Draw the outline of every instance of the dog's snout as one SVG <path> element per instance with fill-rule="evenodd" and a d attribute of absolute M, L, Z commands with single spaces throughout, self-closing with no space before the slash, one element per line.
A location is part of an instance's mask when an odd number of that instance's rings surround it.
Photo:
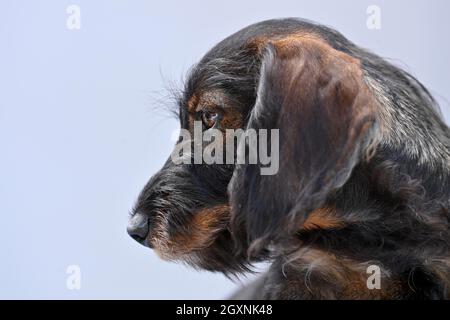
<path fill-rule="evenodd" d="M 147 240 L 148 235 L 149 231 L 149 221 L 148 217 L 144 214 L 140 213 L 135 213 L 130 219 L 127 227 L 127 231 L 130 236 L 134 239 L 141 244 L 146 246 L 150 246 Z"/>

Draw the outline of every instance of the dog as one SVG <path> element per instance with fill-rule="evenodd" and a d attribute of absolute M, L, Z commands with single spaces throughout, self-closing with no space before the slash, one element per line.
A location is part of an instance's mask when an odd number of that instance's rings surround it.
<path fill-rule="evenodd" d="M 154 249 L 162 259 L 182 261 L 196 268 L 221 272 L 231 277 L 250 271 L 256 261 L 269 261 L 271 266 L 257 280 L 231 298 L 261 299 L 450 299 L 450 131 L 440 115 L 439 107 L 427 89 L 410 74 L 372 53 L 355 45 L 334 29 L 301 19 L 288 18 L 265 21 L 251 25 L 226 38 L 210 50 L 189 73 L 184 88 L 178 96 L 177 111 L 182 128 L 192 133 L 194 121 L 201 121 L 204 132 L 213 128 L 225 133 L 229 129 L 278 129 L 280 165 L 277 174 L 261 175 L 261 164 L 175 164 L 170 157 L 160 171 L 152 177 L 139 196 L 130 218 L 128 233 L 141 244 Z"/>

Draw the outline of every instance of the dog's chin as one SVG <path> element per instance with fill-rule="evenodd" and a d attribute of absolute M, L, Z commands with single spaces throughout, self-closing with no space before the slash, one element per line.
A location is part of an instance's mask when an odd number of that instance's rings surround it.
<path fill-rule="evenodd" d="M 213 247 L 211 247 L 206 249 L 191 253 L 183 256 L 181 261 L 191 267 L 201 270 L 205 270 L 213 272 L 220 272 L 228 276 L 236 276 L 243 273 L 251 271 L 251 265 L 242 257 L 235 256 L 229 253 L 224 252 Z"/>
<path fill-rule="evenodd" d="M 188 251 L 182 251 L 172 245 L 163 244 L 157 241 L 152 242 L 153 248 L 156 254 L 163 260 L 174 262 L 180 262 L 197 269 L 223 273 L 227 276 L 236 276 L 239 274 L 251 271 L 251 265 L 243 255 L 236 254 L 235 255 L 230 233 L 224 231 L 216 237 L 215 241 L 209 245 L 202 248 L 198 248 Z"/>

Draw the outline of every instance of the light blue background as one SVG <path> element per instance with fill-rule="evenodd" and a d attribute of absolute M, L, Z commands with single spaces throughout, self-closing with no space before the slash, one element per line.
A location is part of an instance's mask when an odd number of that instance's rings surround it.
<path fill-rule="evenodd" d="M 152 252 L 132 241 L 125 232 L 128 213 L 145 181 L 163 164 L 172 147 L 171 134 L 178 124 L 174 119 L 153 111 L 152 106 L 164 92 L 167 79 L 177 81 L 213 45 L 228 35 L 251 23 L 270 18 L 292 16 L 304 17 L 335 27 L 353 41 L 403 65 L 423 82 L 440 101 L 443 113 L 449 119 L 450 48 L 448 39 L 450 6 L 448 1 L 282 1 L 161 1 L 33 1 L 1 0 L 0 6 L 0 298 L 225 298 L 237 285 L 219 274 L 195 271 L 182 265 L 162 261 Z M 366 10 L 369 4 L 378 4 L 382 11 L 382 30 L 369 30 L 366 26 Z M 80 265 L 82 274 L 81 290 L 71 291 L 66 288 L 66 267 L 72 264 Z M 81 31 L 71 31 L 66 28 L 66 8 L 70 3 L 81 7 Z"/>

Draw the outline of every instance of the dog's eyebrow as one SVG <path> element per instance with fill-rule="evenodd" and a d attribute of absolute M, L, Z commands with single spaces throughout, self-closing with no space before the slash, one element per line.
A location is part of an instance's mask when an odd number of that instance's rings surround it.
<path fill-rule="evenodd" d="M 188 112 L 194 112 L 197 105 L 199 101 L 199 98 L 197 94 L 193 94 L 188 100 L 186 105 L 187 107 Z"/>

